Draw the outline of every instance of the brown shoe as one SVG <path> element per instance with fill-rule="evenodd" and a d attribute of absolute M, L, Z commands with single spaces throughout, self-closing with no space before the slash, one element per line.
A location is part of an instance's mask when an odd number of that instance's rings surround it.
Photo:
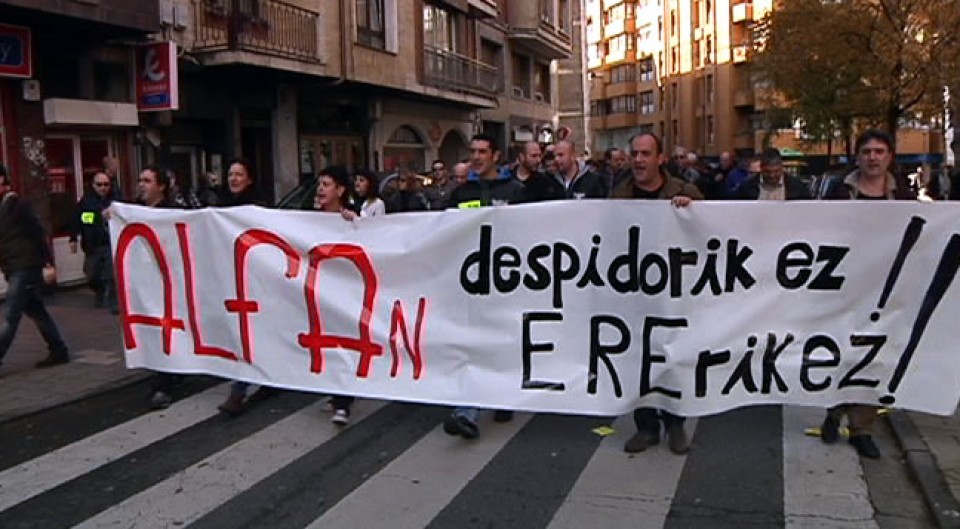
<path fill-rule="evenodd" d="M 674 453 L 679 455 L 686 454 L 689 450 L 689 443 L 683 424 L 679 423 L 680 424 L 673 424 L 667 427 L 666 428 L 669 449 Z"/>
<path fill-rule="evenodd" d="M 39 369 L 46 368 L 69 363 L 70 359 L 66 356 L 59 356 L 49 355 L 44 359 L 36 363 L 35 367 Z"/>
<path fill-rule="evenodd" d="M 244 401 L 245 395 L 242 393 L 232 391 L 226 400 L 217 407 L 220 411 L 232 416 L 237 416 L 245 411 Z"/>
<path fill-rule="evenodd" d="M 646 432 L 638 432 L 627 441 L 624 446 L 624 451 L 628 453 L 637 453 L 645 451 L 648 448 L 659 443 L 659 435 Z"/>

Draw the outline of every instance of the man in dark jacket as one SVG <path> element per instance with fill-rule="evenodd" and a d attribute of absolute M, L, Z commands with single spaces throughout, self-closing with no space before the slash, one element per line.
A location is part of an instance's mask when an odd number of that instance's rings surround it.
<path fill-rule="evenodd" d="M 555 144 L 554 152 L 558 169 L 557 180 L 563 185 L 567 198 L 580 199 L 586 199 L 607 198 L 609 191 L 602 178 L 586 164 L 581 164 L 575 157 L 576 149 L 574 143 L 568 140 L 561 140 Z"/>
<path fill-rule="evenodd" d="M 83 270 L 89 286 L 95 295 L 95 307 L 103 307 L 107 303 L 112 313 L 117 314 L 117 301 L 113 273 L 112 256 L 107 221 L 103 213 L 111 205 L 113 198 L 111 178 L 104 172 L 97 172 L 91 182 L 92 189 L 85 193 L 78 203 L 68 230 L 71 253 L 77 253 L 79 237 L 84 256 Z"/>
<path fill-rule="evenodd" d="M 740 184 L 735 193 L 735 198 L 743 200 L 808 200 L 812 199 L 810 191 L 802 181 L 784 172 L 780 152 L 774 148 L 768 148 L 761 154 L 762 171 L 760 175 L 752 176 Z"/>
<path fill-rule="evenodd" d="M 630 155 L 633 162 L 633 178 L 625 180 L 612 191 L 611 198 L 622 199 L 640 199 L 669 200 L 677 207 L 688 207 L 693 200 L 699 200 L 704 197 L 693 183 L 668 175 L 662 166 L 665 162 L 660 138 L 651 133 L 635 135 L 630 141 Z M 670 450 L 677 454 L 684 454 L 690 449 L 684 426 L 684 418 L 664 410 L 653 408 L 636 408 L 634 412 L 634 419 L 638 432 L 625 443 L 624 450 L 629 453 L 640 452 L 659 443 L 661 422 L 666 433 Z"/>
<path fill-rule="evenodd" d="M 465 209 L 507 205 L 522 201 L 524 187 L 506 168 L 498 168 L 500 153 L 495 139 L 486 135 L 480 134 L 473 137 L 470 143 L 471 159 L 471 170 L 465 183 L 457 187 L 451 194 L 448 207 L 452 208 Z M 479 434 L 477 423 L 480 409 L 460 406 L 444 422 L 444 431 L 449 435 L 458 435 L 466 439 L 476 438 Z M 512 420 L 513 412 L 508 410 L 498 410 L 493 418 L 497 422 L 505 422 Z"/>
<path fill-rule="evenodd" d="M 516 168 L 513 173 L 515 179 L 524 185 L 522 202 L 536 202 L 550 200 L 557 200 L 566 198 L 565 190 L 559 182 L 541 169 L 542 151 L 540 144 L 534 141 L 528 141 L 524 145 L 518 157 Z"/>
<path fill-rule="evenodd" d="M 397 213 L 419 211 L 426 211 L 430 209 L 430 205 L 425 195 L 422 191 L 420 181 L 415 172 L 408 168 L 401 168 L 397 178 L 397 191 L 385 199 L 386 212 L 391 213 Z"/>
<path fill-rule="evenodd" d="M 41 294 L 44 266 L 52 264 L 52 256 L 41 225 L 29 206 L 14 193 L 5 167 L 0 164 L 0 269 L 4 273 L 8 286 L 5 303 L 6 313 L 0 333 L 0 363 L 8 351 L 16 334 L 21 318 L 25 314 L 33 320 L 48 347 L 49 355 L 35 365 L 39 368 L 48 367 L 69 362 L 68 349 L 62 338 L 56 325 L 46 309 Z"/>
<path fill-rule="evenodd" d="M 890 134 L 879 130 L 867 130 L 858 137 L 855 143 L 858 168 L 841 180 L 835 180 L 824 193 L 823 199 L 834 200 L 917 200 L 905 178 L 898 178 L 889 171 L 894 157 L 894 139 Z M 842 404 L 829 409 L 821 428 L 821 438 L 824 443 L 831 444 L 838 440 L 840 423 L 845 414 L 848 418 L 848 423 L 850 434 L 848 441 L 861 456 L 873 459 L 880 458 L 880 453 L 872 438 L 872 433 L 878 410 L 876 406 L 860 404 Z"/>

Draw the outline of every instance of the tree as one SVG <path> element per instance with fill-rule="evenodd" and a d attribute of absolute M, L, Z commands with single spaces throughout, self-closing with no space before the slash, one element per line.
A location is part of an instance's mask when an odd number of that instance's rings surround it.
<path fill-rule="evenodd" d="M 926 122 L 942 113 L 944 87 L 955 84 L 960 75 L 960 0 L 786 0 L 759 25 L 755 66 L 759 78 L 766 80 L 787 102 L 809 133 L 822 134 L 834 127 L 851 127 L 862 121 L 880 125 L 892 133 L 904 119 L 915 119 Z"/>

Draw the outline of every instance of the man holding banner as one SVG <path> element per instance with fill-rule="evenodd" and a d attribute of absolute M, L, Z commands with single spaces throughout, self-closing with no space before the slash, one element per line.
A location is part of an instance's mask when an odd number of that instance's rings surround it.
<path fill-rule="evenodd" d="M 871 129 L 864 132 L 858 137 L 855 144 L 858 168 L 841 181 L 837 180 L 824 194 L 824 199 L 839 200 L 916 200 L 915 196 L 906 182 L 899 181 L 889 170 L 894 154 L 894 141 L 891 135 L 883 131 Z M 829 409 L 821 428 L 821 438 L 824 443 L 831 444 L 839 439 L 839 426 L 843 416 L 847 415 L 850 434 L 848 441 L 861 456 L 873 459 L 880 458 L 880 453 L 872 438 L 873 426 L 879 409 L 875 406 L 858 404 L 843 404 Z"/>
<path fill-rule="evenodd" d="M 630 154 L 633 166 L 633 178 L 623 180 L 611 191 L 611 199 L 668 199 L 677 207 L 686 207 L 694 200 L 703 199 L 703 195 L 695 185 L 667 174 L 660 165 L 664 162 L 662 144 L 659 138 L 650 132 L 632 136 L 630 143 Z M 629 453 L 637 453 L 659 443 L 660 435 L 660 421 L 664 425 L 670 450 L 676 454 L 685 454 L 689 449 L 689 444 L 684 428 L 684 418 L 656 408 L 636 408 L 634 412 L 634 419 L 638 432 L 625 443 L 624 450 Z"/>
<path fill-rule="evenodd" d="M 500 154 L 495 139 L 482 133 L 473 137 L 470 143 L 471 158 L 470 171 L 466 182 L 458 187 L 451 193 L 448 206 L 452 208 L 467 209 L 512 204 L 522 201 L 524 194 L 524 185 L 507 169 L 499 170 L 498 165 Z M 444 422 L 444 431 L 450 435 L 458 435 L 466 439 L 476 438 L 479 434 L 478 421 L 479 409 L 471 407 L 458 407 Z M 496 422 L 506 422 L 512 420 L 514 412 L 507 410 L 497 410 L 494 418 Z"/>

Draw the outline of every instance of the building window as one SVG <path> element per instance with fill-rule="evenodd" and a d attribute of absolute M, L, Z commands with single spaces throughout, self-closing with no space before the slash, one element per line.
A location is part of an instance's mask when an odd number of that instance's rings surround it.
<path fill-rule="evenodd" d="M 691 47 L 693 54 L 692 61 L 695 67 L 699 67 L 702 66 L 701 55 L 701 51 L 702 41 L 696 39 Z"/>
<path fill-rule="evenodd" d="M 540 0 L 540 9 L 541 21 L 550 24 L 554 24 L 554 15 L 553 10 L 554 6 L 553 4 L 554 0 Z"/>
<path fill-rule="evenodd" d="M 434 5 L 424 5 L 423 10 L 424 22 L 424 45 L 446 51 L 456 52 L 458 48 L 457 43 L 456 20 L 455 14 Z"/>
<path fill-rule="evenodd" d="M 714 120 L 713 116 L 707 116 L 707 143 L 711 145 L 715 143 L 715 139 Z"/>
<path fill-rule="evenodd" d="M 513 91 L 512 95 L 516 97 L 527 98 L 531 98 L 531 84 L 530 61 L 527 57 L 513 52 L 511 59 L 512 61 L 512 71 Z"/>
<path fill-rule="evenodd" d="M 640 94 L 640 114 L 646 115 L 650 115 L 655 113 L 654 95 L 653 91 L 648 91 Z"/>
<path fill-rule="evenodd" d="M 570 26 L 570 21 L 569 0 L 559 0 L 558 17 L 558 26 L 561 31 L 565 32 L 569 32 Z"/>
<path fill-rule="evenodd" d="M 503 69 L 503 57 L 502 46 L 494 42 L 482 38 L 481 43 L 481 61 L 486 64 L 495 67 L 498 73 L 496 76 L 496 88 L 498 93 L 502 93 L 504 90 L 503 76 L 499 74 Z"/>
<path fill-rule="evenodd" d="M 551 78 L 549 65 L 543 64 L 537 64 L 534 73 L 534 85 L 535 89 L 534 98 L 535 100 L 549 103 L 551 100 Z"/>
<path fill-rule="evenodd" d="M 670 67 L 671 73 L 679 73 L 680 61 L 679 46 L 673 46 L 671 49 L 671 62 Z"/>
<path fill-rule="evenodd" d="M 672 83 L 670 92 L 671 104 L 671 109 L 678 109 L 678 87 L 677 83 Z"/>
<path fill-rule="evenodd" d="M 679 144 L 679 138 L 678 129 L 679 129 L 677 120 L 672 120 L 671 127 L 672 125 L 671 134 L 671 144 L 675 146 Z"/>
<path fill-rule="evenodd" d="M 358 42 L 364 45 L 379 49 L 386 49 L 385 27 L 384 20 L 384 0 L 356 0 L 357 34 Z"/>
<path fill-rule="evenodd" d="M 652 58 L 645 58 L 638 64 L 639 76 L 639 80 L 642 82 L 651 82 L 655 80 L 655 73 L 654 63 Z"/>
<path fill-rule="evenodd" d="M 711 104 L 714 100 L 715 94 L 714 81 L 714 77 L 712 74 L 706 76 L 706 86 L 707 102 Z"/>

